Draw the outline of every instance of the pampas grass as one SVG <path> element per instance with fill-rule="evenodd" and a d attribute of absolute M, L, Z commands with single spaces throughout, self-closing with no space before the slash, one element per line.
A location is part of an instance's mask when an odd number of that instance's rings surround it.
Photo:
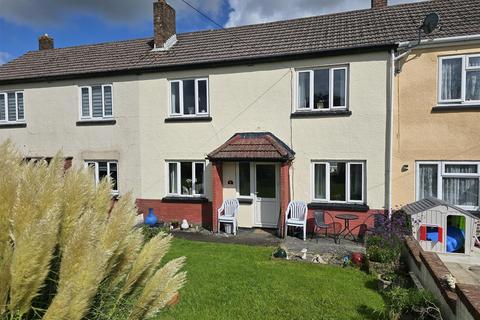
<path fill-rule="evenodd" d="M 72 168 L 64 173 L 62 156 L 58 155 L 48 164 L 44 161 L 25 163 L 10 142 L 0 145 L 0 320 L 13 319 L 79 320 L 86 319 L 148 319 L 160 311 L 185 283 L 186 274 L 180 271 L 184 264 L 185 258 L 173 260 L 160 269 L 161 261 L 169 249 L 172 237 L 161 233 L 145 244 L 141 230 L 134 227 L 137 210 L 131 195 L 125 194 L 112 208 L 111 183 L 107 178 L 95 186 L 90 169 Z"/>

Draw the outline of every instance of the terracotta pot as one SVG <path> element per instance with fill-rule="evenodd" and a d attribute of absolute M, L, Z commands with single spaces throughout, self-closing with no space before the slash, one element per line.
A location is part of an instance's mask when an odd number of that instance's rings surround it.
<path fill-rule="evenodd" d="M 177 305 L 180 301 L 180 296 L 178 292 L 172 297 L 172 299 L 165 305 L 168 306 L 173 306 Z"/>

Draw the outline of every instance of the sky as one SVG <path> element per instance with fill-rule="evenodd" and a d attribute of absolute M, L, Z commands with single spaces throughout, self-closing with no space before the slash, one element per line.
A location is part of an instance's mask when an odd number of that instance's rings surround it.
<path fill-rule="evenodd" d="M 5 63 L 29 51 L 38 49 L 38 36 L 48 34 L 54 38 L 56 48 L 70 46 L 147 37 L 153 36 L 152 6 L 153 0 L 0 0 L 0 64 Z M 177 33 L 220 28 L 217 24 L 226 27 L 296 18 L 350 10 L 370 8 L 371 0 L 166 0 L 175 8 L 177 15 Z M 203 12 L 215 22 L 210 21 L 189 7 L 184 1 L 186 1 Z M 411 2 L 417 2 L 421 0 L 389 0 L 390 5 Z"/>

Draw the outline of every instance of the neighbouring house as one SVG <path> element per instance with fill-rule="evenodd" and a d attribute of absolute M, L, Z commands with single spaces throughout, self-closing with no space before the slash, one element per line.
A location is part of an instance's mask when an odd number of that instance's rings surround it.
<path fill-rule="evenodd" d="M 186 219 L 192 223 L 216 229 L 216 213 L 224 198 L 240 198 L 239 226 L 275 228 L 282 234 L 285 209 L 290 199 L 307 201 L 310 218 L 316 210 L 358 212 L 360 223 L 373 211 L 391 208 L 390 149 L 392 102 L 391 60 L 401 43 L 418 39 L 418 28 L 427 13 L 436 12 L 442 17 L 443 27 L 432 35 L 437 38 L 458 37 L 480 33 L 480 0 L 440 0 L 391 6 L 385 1 L 373 0 L 370 9 L 226 29 L 176 34 L 175 11 L 163 0 L 154 3 L 154 36 L 150 38 L 54 49 L 53 39 L 46 34 L 39 39 L 39 50 L 30 52 L 0 67 L 0 140 L 11 139 L 28 158 L 52 157 L 60 148 L 73 164 L 93 167 L 96 182 L 107 175 L 113 179 L 115 191 L 119 196 L 131 190 L 142 213 L 152 207 L 160 219 L 168 221 Z M 429 73 L 411 71 L 407 62 L 401 75 L 410 74 L 408 82 L 417 83 L 414 104 L 424 95 L 418 93 L 425 85 L 423 77 L 435 77 Z M 414 144 L 427 137 L 428 121 L 426 116 L 417 122 L 425 130 Z M 439 148 L 443 142 L 441 134 L 435 134 Z M 415 109 L 410 117 L 419 116 Z"/>
<path fill-rule="evenodd" d="M 432 39 L 423 39 L 419 44 L 416 40 L 399 43 L 398 52 L 406 52 L 396 63 L 393 148 L 393 205 L 400 207 L 414 201 L 430 197 L 435 197 L 468 211 L 479 212 L 480 178 L 480 135 L 478 128 L 480 120 L 480 28 L 479 24 L 480 14 L 477 1 L 466 1 L 459 14 L 465 22 L 461 32 L 455 34 L 434 32 Z M 440 18 L 440 30 L 444 30 L 449 25 L 456 23 L 450 15 L 438 11 Z M 460 1 L 451 1 L 453 12 Z"/>

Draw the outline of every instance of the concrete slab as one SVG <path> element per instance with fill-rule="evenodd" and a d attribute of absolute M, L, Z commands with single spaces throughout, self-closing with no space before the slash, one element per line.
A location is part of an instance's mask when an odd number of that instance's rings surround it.
<path fill-rule="evenodd" d="M 282 240 L 276 236 L 276 230 L 262 229 L 254 228 L 256 229 L 239 229 L 236 236 L 230 234 L 220 233 L 216 234 L 205 230 L 200 232 L 189 232 L 176 230 L 171 233 L 175 236 L 173 237 L 181 238 L 193 241 L 197 241 L 221 243 L 239 244 L 257 246 L 278 246 Z"/>
<path fill-rule="evenodd" d="M 470 255 L 470 256 L 458 254 L 442 254 L 444 253 L 437 254 L 444 263 L 451 273 L 456 279 L 458 283 L 462 283 L 474 285 L 480 285 L 480 250 L 475 250 L 474 254 Z"/>

